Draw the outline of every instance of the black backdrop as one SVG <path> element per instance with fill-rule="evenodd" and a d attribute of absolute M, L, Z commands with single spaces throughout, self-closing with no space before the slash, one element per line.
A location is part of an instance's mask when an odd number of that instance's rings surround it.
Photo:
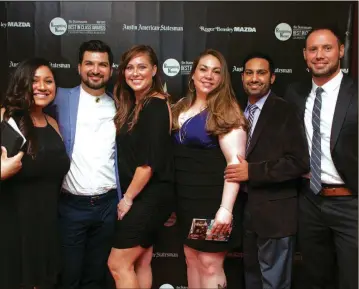
<path fill-rule="evenodd" d="M 115 56 L 113 66 L 116 72 L 121 54 L 134 44 L 148 44 L 154 48 L 159 58 L 162 78 L 169 93 L 176 99 L 184 94 L 188 81 L 187 76 L 190 70 L 193 59 L 206 48 L 214 48 L 222 52 L 227 59 L 233 86 L 241 103 L 245 101 L 240 76 L 242 68 L 241 62 L 247 53 L 260 50 L 271 55 L 277 68 L 277 79 L 272 90 L 282 96 L 288 83 L 308 77 L 302 53 L 305 36 L 311 28 L 319 25 L 336 24 L 342 36 L 351 35 L 352 27 L 353 2 L 187 2 L 66 2 L 0 2 L 0 30 L 1 52 L 0 65 L 1 93 L 5 92 L 9 74 L 19 62 L 28 57 L 39 56 L 49 59 L 56 72 L 58 85 L 64 87 L 72 87 L 79 84 L 79 78 L 77 74 L 78 48 L 82 42 L 92 39 L 99 39 L 109 43 Z M 163 227 L 160 239 L 155 248 L 153 263 L 154 282 L 152 288 L 186 288 L 186 268 L 180 243 L 176 237 L 176 225 Z M 243 288 L 242 263 L 241 247 L 229 254 L 225 263 L 229 288 Z M 300 268 L 300 253 L 296 253 L 294 288 L 306 289 Z M 351 37 L 346 37 L 346 54 L 342 64 L 343 71 L 350 74 Z M 110 85 L 113 85 L 116 76 L 115 72 Z"/>

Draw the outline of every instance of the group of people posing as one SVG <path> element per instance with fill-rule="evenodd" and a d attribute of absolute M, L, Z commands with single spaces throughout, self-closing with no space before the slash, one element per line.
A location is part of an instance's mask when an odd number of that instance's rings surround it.
<path fill-rule="evenodd" d="M 243 244 L 246 289 L 291 289 L 292 266 L 297 234 L 309 289 L 357 289 L 358 255 L 357 231 L 358 155 L 358 86 L 340 70 L 340 61 L 344 53 L 344 45 L 334 29 L 323 27 L 309 31 L 302 54 L 312 77 L 306 81 L 289 85 L 284 97 L 278 96 L 270 89 L 276 78 L 274 62 L 264 53 L 252 53 L 243 60 L 242 84 L 248 98 L 247 106 L 241 108 L 236 98 L 225 58 L 218 50 L 207 49 L 195 59 L 190 73 L 186 96 L 173 103 L 161 84 L 158 59 L 153 49 L 146 45 L 136 45 L 122 55 L 114 91 L 107 91 L 106 86 L 112 74 L 113 55 L 109 46 L 98 40 L 85 41 L 80 47 L 78 68 L 81 84 L 74 88 L 59 88 L 49 62 L 39 57 L 22 61 L 12 74 L 1 108 L 1 121 L 14 120 L 27 141 L 16 156 L 8 156 L 6 148 L 1 146 L 0 241 L 0 289 L 105 289 L 109 280 L 114 280 L 116 288 L 152 288 L 151 259 L 158 232 L 174 210 L 176 214 L 187 267 L 188 288 L 228 288 L 223 264 L 227 252 Z M 230 236 L 227 241 L 213 239 L 195 238 L 190 233 L 197 219 L 213 220 L 210 225 L 212 236 Z"/>

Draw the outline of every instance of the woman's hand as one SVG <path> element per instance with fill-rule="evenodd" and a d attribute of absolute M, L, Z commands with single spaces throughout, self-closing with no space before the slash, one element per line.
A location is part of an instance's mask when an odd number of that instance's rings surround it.
<path fill-rule="evenodd" d="M 132 200 L 129 201 L 127 197 L 126 199 L 126 193 L 120 201 L 117 207 L 118 219 L 118 220 L 122 220 L 123 218 L 128 212 L 131 209 L 133 202 Z"/>
<path fill-rule="evenodd" d="M 19 153 L 12 157 L 8 158 L 7 155 L 7 151 L 5 147 L 1 146 L 1 180 L 4 180 L 12 176 L 18 172 L 22 167 L 22 163 L 21 160 L 24 154 L 21 150 Z"/>
<path fill-rule="evenodd" d="M 232 227 L 233 214 L 227 209 L 221 206 L 218 210 L 216 214 L 215 219 L 213 226 L 212 233 L 213 235 L 220 234 L 224 234 L 231 231 Z"/>

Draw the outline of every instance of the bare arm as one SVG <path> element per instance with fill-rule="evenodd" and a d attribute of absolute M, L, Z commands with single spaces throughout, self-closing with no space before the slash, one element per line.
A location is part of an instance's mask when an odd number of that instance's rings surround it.
<path fill-rule="evenodd" d="M 148 183 L 152 176 L 152 170 L 150 166 L 140 166 L 142 167 L 137 167 L 133 178 L 127 190 L 125 195 L 127 200 L 130 200 L 132 203 L 132 200 L 136 198 L 136 197 L 142 190 L 146 185 Z"/>
<path fill-rule="evenodd" d="M 169 120 L 170 112 L 168 105 L 164 107 L 164 103 L 161 99 L 161 102 L 151 100 L 147 107 L 145 107 L 142 112 L 142 122 L 136 124 L 142 135 L 144 140 L 137 148 L 136 146 L 137 152 L 136 159 L 137 165 L 132 180 L 123 197 L 120 201 L 118 207 L 118 218 L 121 219 L 126 215 L 133 203 L 133 201 L 141 192 L 150 180 L 152 176 L 158 169 L 158 164 L 165 160 L 166 157 L 161 149 L 160 145 L 163 137 L 169 137 L 170 129 L 169 131 L 170 124 Z"/>
<path fill-rule="evenodd" d="M 233 217 L 232 212 L 238 193 L 240 187 L 239 183 L 229 182 L 226 180 L 224 180 L 224 185 L 221 204 L 216 214 L 215 221 L 213 227 L 213 233 L 224 233 L 231 230 L 231 225 Z M 234 164 L 238 164 L 239 162 L 237 155 L 245 155 L 246 137 L 246 133 L 243 129 L 239 128 L 240 129 L 235 129 L 219 138 L 219 143 L 222 151 L 226 159 L 227 165 Z"/>
<path fill-rule="evenodd" d="M 5 148 L 6 147 L 1 147 L 1 181 L 5 180 L 11 177 L 17 173 L 22 167 L 22 163 L 21 160 L 24 154 L 21 150 L 19 153 L 12 157 L 8 158 L 7 156 L 7 152 Z"/>
<path fill-rule="evenodd" d="M 237 155 L 245 155 L 246 142 L 247 138 L 246 133 L 243 129 L 239 128 L 233 130 L 227 134 L 219 138 L 220 147 L 227 161 L 227 165 L 234 164 L 238 164 L 239 162 Z M 222 201 L 221 205 L 225 208 L 232 212 L 233 207 L 240 187 L 239 183 L 227 182 L 229 181 L 225 180 L 224 185 L 222 197 Z"/>

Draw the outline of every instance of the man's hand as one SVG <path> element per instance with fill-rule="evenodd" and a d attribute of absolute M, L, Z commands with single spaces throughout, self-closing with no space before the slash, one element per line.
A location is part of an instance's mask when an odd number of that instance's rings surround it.
<path fill-rule="evenodd" d="M 12 157 L 8 158 L 7 155 L 7 151 L 5 147 L 1 146 L 1 180 L 4 180 L 12 176 L 18 172 L 21 168 L 22 164 L 21 160 L 24 154 L 21 150 L 19 153 Z"/>
<path fill-rule="evenodd" d="M 228 165 L 225 170 L 225 180 L 229 182 L 238 182 L 247 181 L 248 179 L 248 163 L 242 156 L 238 155 L 237 156 L 237 157 L 240 162 L 241 163 L 237 164 Z"/>

